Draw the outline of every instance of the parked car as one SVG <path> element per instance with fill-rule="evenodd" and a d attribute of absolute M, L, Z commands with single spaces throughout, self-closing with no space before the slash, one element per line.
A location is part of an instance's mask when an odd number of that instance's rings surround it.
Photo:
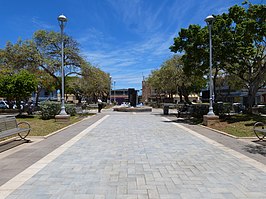
<path fill-rule="evenodd" d="M 14 102 L 13 109 L 18 109 L 23 112 L 27 112 L 30 116 L 31 115 L 34 113 L 32 112 L 38 109 L 38 107 L 34 107 L 36 106 L 32 103 L 34 102 L 30 102 L 24 103 L 26 102 L 22 101 L 20 103 L 20 108 L 18 108 L 16 102 Z"/>
<path fill-rule="evenodd" d="M 233 109 L 235 113 L 243 113 L 244 110 L 245 112 L 245 106 L 240 103 L 233 103 L 232 106 L 233 104 Z"/>
<path fill-rule="evenodd" d="M 20 108 L 17 107 L 17 105 L 16 101 L 13 101 L 12 104 L 13 104 L 12 107 L 14 109 L 20 109 L 23 110 L 23 106 L 24 102 L 22 101 L 21 100 L 20 107 Z"/>
<path fill-rule="evenodd" d="M 0 101 L 0 109 L 8 109 L 9 107 L 9 105 L 4 101 Z"/>

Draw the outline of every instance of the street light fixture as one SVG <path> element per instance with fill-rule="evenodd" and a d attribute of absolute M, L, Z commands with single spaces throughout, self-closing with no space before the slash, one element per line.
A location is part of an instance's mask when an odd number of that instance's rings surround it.
<path fill-rule="evenodd" d="M 209 82 L 210 92 L 210 97 L 209 101 L 210 99 L 209 111 L 207 115 L 215 115 L 213 111 L 213 102 L 214 98 L 213 89 L 212 72 L 212 36 L 211 32 L 213 23 L 215 19 L 212 15 L 206 17 L 205 21 L 207 24 L 209 31 L 209 47 L 210 51 L 209 60 L 210 58 L 209 63 L 210 66 L 209 67 L 210 69 L 209 78 L 210 84 Z"/>
<path fill-rule="evenodd" d="M 61 104 L 61 110 L 59 114 L 60 115 L 56 115 L 56 120 L 59 121 L 68 121 L 70 117 L 71 116 L 67 115 L 65 108 L 64 91 L 64 43 L 63 32 L 65 25 L 67 21 L 67 20 L 66 16 L 62 15 L 61 15 L 57 17 L 61 31 L 61 75 L 62 83 Z"/>

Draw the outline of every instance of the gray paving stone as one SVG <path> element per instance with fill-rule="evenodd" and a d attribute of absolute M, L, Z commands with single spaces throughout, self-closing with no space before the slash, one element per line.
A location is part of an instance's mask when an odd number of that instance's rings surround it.
<path fill-rule="evenodd" d="M 148 113 L 135 114 L 129 113 L 111 113 L 109 117 L 65 151 L 16 190 L 10 194 L 8 198 L 25 198 L 31 196 L 30 198 L 102 198 L 110 199 L 117 198 L 145 198 L 163 198 L 167 199 L 176 198 L 261 198 L 266 195 L 266 174 L 262 171 L 244 161 L 221 149 L 168 122 L 161 117 Z M 74 126 L 67 131 L 76 131 Z"/>

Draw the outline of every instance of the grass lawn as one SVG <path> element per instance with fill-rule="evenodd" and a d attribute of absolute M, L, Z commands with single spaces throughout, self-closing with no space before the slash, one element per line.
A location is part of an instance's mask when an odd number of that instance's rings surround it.
<path fill-rule="evenodd" d="M 228 116 L 225 118 L 220 120 L 220 124 L 215 125 L 210 128 L 213 128 L 219 130 L 238 137 L 254 137 L 255 135 L 253 131 L 253 125 L 258 121 L 266 123 L 266 117 L 255 115 L 250 115 L 241 114 L 237 115 Z"/>
<path fill-rule="evenodd" d="M 35 117 L 17 118 L 17 120 L 18 122 L 23 121 L 30 123 L 31 127 L 31 131 L 29 135 L 30 136 L 44 136 L 63 128 L 69 125 L 77 122 L 83 119 L 85 117 L 81 116 L 71 116 L 70 121 L 71 122 L 65 123 L 58 123 L 53 119 L 47 120 L 43 120 L 38 117 L 40 116 L 33 116 Z"/>

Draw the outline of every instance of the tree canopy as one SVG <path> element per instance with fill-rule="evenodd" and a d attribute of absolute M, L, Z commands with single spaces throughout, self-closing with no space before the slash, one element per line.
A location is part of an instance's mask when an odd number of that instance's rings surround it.
<path fill-rule="evenodd" d="M 255 5 L 245 2 L 243 6 L 236 5 L 231 7 L 228 12 L 215 16 L 215 21 L 212 28 L 213 52 L 214 79 L 214 83 L 219 71 L 222 71 L 239 79 L 248 90 L 248 106 L 251 107 L 254 103 L 256 94 L 259 88 L 265 86 L 266 75 L 265 54 L 265 45 L 266 39 L 265 35 L 266 31 L 266 5 Z M 190 25 L 187 29 L 183 29 L 179 32 L 178 37 L 174 38 L 174 44 L 170 47 L 170 51 L 183 53 L 182 59 L 184 63 L 184 71 L 191 74 L 191 73 L 203 75 L 208 73 L 209 59 L 208 55 L 209 55 L 208 31 L 206 26 L 202 28 L 198 25 Z"/>
<path fill-rule="evenodd" d="M 25 41 L 19 40 L 14 44 L 8 41 L 4 49 L 0 49 L 0 69 L 7 74 L 17 74 L 20 70 L 24 69 L 35 75 L 37 79 L 38 85 L 34 91 L 38 93 L 43 88 L 48 91 L 51 91 L 55 89 L 61 89 L 61 34 L 53 31 L 38 30 L 34 34 L 32 40 L 27 40 Z M 74 39 L 67 35 L 63 35 L 64 45 L 64 54 L 63 58 L 64 64 L 64 76 L 68 82 L 65 81 L 65 86 L 70 86 L 65 90 L 73 92 L 79 93 L 88 96 L 92 96 L 91 92 L 94 92 L 94 96 L 105 96 L 109 87 L 108 88 L 109 75 L 85 61 L 84 57 L 81 56 L 78 43 Z M 90 86 L 90 94 L 85 90 Z M 74 88 L 74 86 L 80 86 L 81 87 Z M 38 94 L 36 100 L 38 100 Z"/>
<path fill-rule="evenodd" d="M 94 67 L 89 64 L 87 64 L 87 66 L 82 69 L 82 78 L 80 84 L 81 82 L 81 90 L 86 98 L 91 98 L 96 102 L 98 98 L 107 98 L 110 88 L 110 75 L 108 74 L 96 67 Z"/>
<path fill-rule="evenodd" d="M 52 77 L 54 78 L 57 88 L 61 90 L 61 34 L 56 32 L 52 31 L 39 30 L 34 33 L 33 41 L 35 42 L 37 52 L 40 58 L 39 66 L 38 66 L 40 70 L 43 70 Z M 73 39 L 69 36 L 63 34 L 64 46 L 64 54 L 63 58 L 64 64 L 64 72 L 65 72 L 64 76 L 74 75 L 80 75 L 81 65 L 85 62 L 79 51 L 79 44 Z"/>
<path fill-rule="evenodd" d="M 152 71 L 152 72 L 148 79 L 148 83 L 152 86 L 152 88 L 157 90 L 157 93 L 163 93 L 168 94 L 170 98 L 173 98 L 173 95 L 178 93 L 180 97 L 180 101 L 183 101 L 183 96 L 187 103 L 190 103 L 188 96 L 192 93 L 198 93 L 205 83 L 204 79 L 198 76 L 193 75 L 189 76 L 188 77 L 184 71 L 183 63 L 180 57 L 178 56 L 173 56 L 172 58 L 166 61 L 161 65 L 160 69 Z"/>
<path fill-rule="evenodd" d="M 31 94 L 31 93 L 35 91 L 37 86 L 37 82 L 35 76 L 26 70 L 21 70 L 21 71 L 15 74 L 10 74 L 1 72 L 0 75 L 0 94 L 1 96 L 5 96 L 8 100 L 9 101 L 14 100 L 18 102 L 22 100 L 28 99 L 28 98 Z"/>

